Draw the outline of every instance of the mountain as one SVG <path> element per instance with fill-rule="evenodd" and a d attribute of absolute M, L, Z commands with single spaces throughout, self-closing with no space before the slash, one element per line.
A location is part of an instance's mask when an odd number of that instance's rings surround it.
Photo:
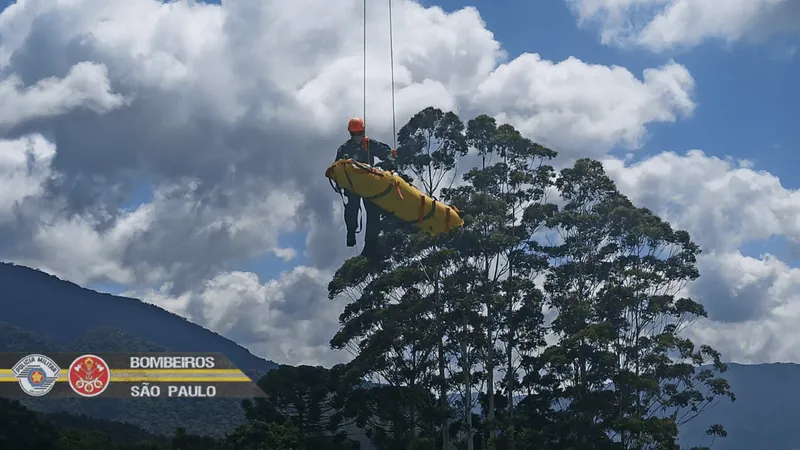
<path fill-rule="evenodd" d="M 148 304 L 136 299 L 95 292 L 34 269 L 7 263 L 0 264 L 0 320 L 40 336 L 52 342 L 73 342 L 83 337 L 89 331 L 97 328 L 116 329 L 171 350 L 187 352 L 221 352 L 242 370 L 266 372 L 278 366 L 273 362 L 257 357 L 235 342 L 154 305 Z"/>
<path fill-rule="evenodd" d="M 236 343 L 168 311 L 135 299 L 99 293 L 36 270 L 7 263 L 0 264 L 0 352 L 139 352 L 156 351 L 221 352 L 255 380 L 267 372 L 277 367 L 276 363 L 257 357 Z M 151 399 L 146 401 L 119 399 L 60 399 L 47 397 L 23 399 L 22 403 L 31 410 L 49 413 L 66 412 L 85 415 L 89 418 L 113 420 L 133 424 L 153 434 L 170 435 L 179 426 L 194 434 L 220 436 L 229 432 L 245 421 L 240 399 Z"/>
<path fill-rule="evenodd" d="M 681 438 L 682 443 L 696 445 L 708 445 L 709 439 L 703 435 L 705 429 L 709 424 L 722 423 L 728 432 L 728 437 L 715 441 L 712 450 L 800 450 L 800 429 L 797 425 L 797 417 L 800 417 L 800 365 L 791 363 L 780 363 L 748 365 L 730 363 L 724 376 L 729 382 L 736 396 L 736 402 L 723 401 L 705 412 L 682 429 Z"/>

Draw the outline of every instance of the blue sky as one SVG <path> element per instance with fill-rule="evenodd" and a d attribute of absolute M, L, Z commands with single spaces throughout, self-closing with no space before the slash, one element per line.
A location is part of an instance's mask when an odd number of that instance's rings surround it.
<path fill-rule="evenodd" d="M 710 42 L 696 48 L 672 54 L 656 55 L 641 49 L 621 49 L 600 44 L 596 28 L 579 29 L 575 18 L 564 1 L 538 1 L 514 2 L 513 7 L 498 7 L 497 2 L 481 1 L 469 3 L 448 0 L 424 3 L 438 5 L 448 11 L 471 5 L 477 7 L 487 24 L 512 58 L 524 52 L 539 53 L 544 59 L 560 61 L 573 56 L 588 63 L 623 66 L 639 77 L 643 69 L 664 64 L 671 58 L 688 68 L 697 82 L 696 95 L 698 106 L 692 118 L 671 124 L 654 124 L 650 129 L 652 135 L 642 151 L 642 156 L 669 150 L 682 153 L 690 149 L 702 149 L 708 154 L 722 157 L 726 155 L 753 160 L 758 167 L 779 176 L 788 188 L 800 187 L 800 173 L 796 169 L 800 160 L 800 126 L 791 126 L 800 123 L 800 75 L 800 58 L 789 59 L 784 55 L 792 43 L 797 44 L 798 39 L 774 38 L 766 46 L 733 45 L 726 48 L 718 42 Z"/>

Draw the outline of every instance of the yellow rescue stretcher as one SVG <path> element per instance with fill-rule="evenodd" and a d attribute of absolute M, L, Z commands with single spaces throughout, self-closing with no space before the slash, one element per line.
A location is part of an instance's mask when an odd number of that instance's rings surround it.
<path fill-rule="evenodd" d="M 414 222 L 415 226 L 433 236 L 449 231 L 464 224 L 456 208 L 445 204 L 427 196 L 418 189 L 407 182 L 399 175 L 388 171 L 384 171 L 351 159 L 343 159 L 335 162 L 326 170 L 325 176 L 341 187 L 371 202 L 402 220 L 409 222 Z"/>

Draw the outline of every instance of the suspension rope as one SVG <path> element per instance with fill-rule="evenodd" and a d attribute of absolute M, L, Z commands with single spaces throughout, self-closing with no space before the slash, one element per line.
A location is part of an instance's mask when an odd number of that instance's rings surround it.
<path fill-rule="evenodd" d="M 392 0 L 388 0 L 390 60 L 391 84 L 392 120 L 392 137 L 393 144 L 392 149 L 396 151 L 397 145 L 397 129 L 396 106 L 396 90 L 394 62 L 393 25 L 393 15 Z M 367 100 L 367 4 L 367 0 L 363 0 L 363 111 L 362 118 L 366 124 Z"/>
<path fill-rule="evenodd" d="M 388 0 L 389 26 L 390 61 L 391 79 L 391 96 L 392 104 L 393 146 L 393 150 L 396 150 L 397 146 L 397 137 L 396 114 L 395 87 L 394 57 L 393 44 L 393 29 L 392 6 L 392 0 Z"/>
<path fill-rule="evenodd" d="M 363 3 L 363 110 L 362 119 L 366 124 L 367 96 L 367 19 L 367 0 L 364 0 Z"/>

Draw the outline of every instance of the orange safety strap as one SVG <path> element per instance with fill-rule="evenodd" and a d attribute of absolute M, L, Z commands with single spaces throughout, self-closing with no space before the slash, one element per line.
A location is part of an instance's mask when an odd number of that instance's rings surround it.
<path fill-rule="evenodd" d="M 421 223 L 435 216 L 436 210 L 436 205 L 437 201 L 432 198 L 432 202 L 430 210 L 425 214 L 425 198 L 424 194 L 421 198 L 421 202 L 419 212 L 418 222 Z"/>
<path fill-rule="evenodd" d="M 362 148 L 364 148 L 367 154 L 367 163 L 371 162 L 370 158 L 369 139 L 366 134 L 362 140 Z"/>

